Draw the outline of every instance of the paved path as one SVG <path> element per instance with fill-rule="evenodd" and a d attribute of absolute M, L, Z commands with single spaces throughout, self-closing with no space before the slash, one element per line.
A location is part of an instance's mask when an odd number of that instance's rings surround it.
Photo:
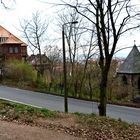
<path fill-rule="evenodd" d="M 63 97 L 56 96 L 47 94 L 40 93 L 38 92 L 34 92 L 26 90 L 16 89 L 18 88 L 12 88 L 4 86 L 0 86 L 0 98 L 3 99 L 14 101 L 20 103 L 31 105 L 36 107 L 40 107 L 47 108 L 51 110 L 64 111 L 64 101 Z M 120 118 L 128 122 L 135 123 L 139 123 L 140 125 L 140 109 L 136 108 L 121 106 L 107 104 L 107 115 L 113 118 Z M 98 114 L 98 103 L 89 101 L 86 101 L 69 98 L 68 100 L 69 108 L 69 112 L 75 112 L 90 113 L 94 113 Z"/>

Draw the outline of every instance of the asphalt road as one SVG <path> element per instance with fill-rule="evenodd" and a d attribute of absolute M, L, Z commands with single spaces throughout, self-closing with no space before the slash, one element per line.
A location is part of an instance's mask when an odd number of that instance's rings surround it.
<path fill-rule="evenodd" d="M 0 99 L 3 99 L 12 101 L 29 105 L 42 108 L 47 108 L 51 110 L 64 111 L 64 101 L 63 97 L 55 96 L 47 94 L 40 93 L 38 92 L 34 92 L 26 90 L 16 89 L 18 88 L 12 88 L 4 86 L 0 86 Z M 109 116 L 113 118 L 121 118 L 121 119 L 131 123 L 139 123 L 140 125 L 140 109 L 136 108 L 121 106 L 107 104 L 107 116 Z M 68 97 L 69 111 L 70 112 L 75 112 L 90 113 L 94 113 L 98 114 L 98 103 L 94 102 L 80 100 L 69 98 Z"/>

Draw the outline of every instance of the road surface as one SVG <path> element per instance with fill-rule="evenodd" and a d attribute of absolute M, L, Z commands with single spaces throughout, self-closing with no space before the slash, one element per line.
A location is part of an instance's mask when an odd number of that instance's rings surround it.
<path fill-rule="evenodd" d="M 27 91 L 29 90 L 23 90 L 15 88 L 12 88 L 4 86 L 0 86 L 0 99 L 3 99 L 12 101 L 29 105 L 42 108 L 47 108 L 51 110 L 62 111 L 64 111 L 64 99 L 63 97 L 46 94 L 41 93 L 37 92 Z M 131 123 L 135 123 L 140 124 L 140 109 L 136 108 L 121 106 L 107 104 L 107 116 L 109 116 L 116 119 L 121 118 L 121 119 Z M 94 113 L 98 114 L 98 103 L 89 101 L 78 100 L 76 99 L 68 98 L 69 112 L 73 112 L 90 113 Z"/>

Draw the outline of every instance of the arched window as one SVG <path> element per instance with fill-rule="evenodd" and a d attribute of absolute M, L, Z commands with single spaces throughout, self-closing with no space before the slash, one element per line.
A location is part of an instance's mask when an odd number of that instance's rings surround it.
<path fill-rule="evenodd" d="M 127 79 L 128 78 L 124 75 L 123 77 L 122 75 L 122 81 L 124 85 L 127 85 L 128 84 Z"/>
<path fill-rule="evenodd" d="M 140 91 L 140 76 L 138 79 L 138 88 Z"/>

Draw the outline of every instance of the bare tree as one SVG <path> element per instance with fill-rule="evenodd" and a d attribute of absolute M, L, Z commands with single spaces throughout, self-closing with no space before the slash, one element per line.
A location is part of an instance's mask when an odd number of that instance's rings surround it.
<path fill-rule="evenodd" d="M 74 64 L 77 58 L 76 59 L 76 54 L 78 50 L 78 43 L 81 37 L 82 33 L 79 33 L 79 30 L 78 30 L 81 25 L 82 20 L 81 16 L 80 18 L 79 16 L 75 10 L 69 8 L 69 9 L 66 10 L 62 13 L 58 15 L 59 19 L 58 18 L 60 28 L 61 28 L 63 24 L 71 22 L 78 21 L 78 24 L 76 24 L 76 28 L 74 25 L 70 24 L 66 25 L 65 28 L 65 35 L 68 47 L 67 51 L 68 51 L 69 58 L 67 57 L 70 62 L 72 67 L 72 72 L 71 72 L 73 75 Z"/>
<path fill-rule="evenodd" d="M 11 5 L 16 3 L 16 0 L 12 0 L 9 2 L 8 0 L 8 2 L 5 0 L 0 0 L 1 5 L 6 9 L 12 9 L 12 6 Z M 10 5 L 9 6 L 9 4 L 10 4 Z"/>
<path fill-rule="evenodd" d="M 49 45 L 45 47 L 45 52 L 50 61 L 50 69 L 51 77 L 55 76 L 55 69 L 58 64 L 61 63 L 62 57 L 61 59 L 62 54 L 62 50 L 57 46 L 53 45 L 55 46 Z"/>
<path fill-rule="evenodd" d="M 80 41 L 86 38 L 85 36 L 88 34 L 87 31 L 88 30 L 86 26 L 85 25 L 89 26 L 88 25 L 88 24 L 83 21 L 83 17 L 78 14 L 77 13 L 75 9 L 66 8 L 68 9 L 62 12 L 64 13 L 59 14 L 59 18 L 58 21 L 59 21 L 61 25 L 60 27 L 62 27 L 63 24 L 75 21 L 78 21 L 78 25 L 77 23 L 76 26 L 70 25 L 65 26 L 65 35 L 68 47 L 67 51 L 66 49 L 68 55 L 67 60 L 68 64 L 67 65 L 69 68 L 69 87 L 73 89 L 72 92 L 74 97 L 75 96 L 76 96 L 78 89 L 79 87 L 80 89 L 78 90 L 83 90 L 81 89 L 83 82 L 84 77 L 85 79 L 85 72 L 83 74 L 80 79 L 77 70 L 78 72 L 79 62 L 79 56 L 81 53 L 81 48 L 85 47 L 85 46 L 81 44 L 83 43 Z M 92 46 L 92 40 L 86 44 L 86 46 L 87 50 L 89 46 L 90 47 L 88 55 L 90 55 Z M 78 95 L 80 98 L 81 92 L 80 93 L 79 91 L 80 95 Z M 86 72 L 86 68 L 87 68 L 85 65 L 85 70 Z M 86 65 L 87 63 L 84 64 Z"/>
<path fill-rule="evenodd" d="M 93 37 L 95 35 L 94 30 L 90 31 L 87 31 L 90 33 L 88 35 L 89 37 L 85 44 L 87 44 L 82 46 L 81 45 L 82 52 L 83 50 L 84 65 L 83 74 L 81 80 L 80 88 L 80 92 L 82 92 L 82 89 L 86 74 L 88 70 L 88 65 L 90 60 L 94 57 L 95 58 L 97 52 L 96 51 L 96 47 L 97 45 Z"/>
<path fill-rule="evenodd" d="M 76 60 L 76 53 L 78 50 L 77 45 L 79 38 L 80 40 L 80 35 L 76 37 L 75 32 L 79 31 L 77 29 L 80 24 L 78 22 L 78 26 L 77 24 L 76 27 L 72 24 L 66 24 L 64 27 L 64 31 L 67 44 L 66 46 L 67 62 L 67 67 L 69 67 L 69 74 L 67 75 L 69 79 L 69 80 L 68 84 L 70 88 L 73 88 L 73 83 L 75 82 L 76 76 L 74 80 L 74 72 Z M 69 8 L 64 11 L 58 14 L 58 18 L 60 30 L 62 28 L 62 24 L 63 25 L 66 23 L 70 23 L 78 20 L 79 17 L 77 13 L 74 9 Z M 74 91 L 73 94 L 74 96 Z"/>
<path fill-rule="evenodd" d="M 138 11 L 136 11 L 136 6 L 131 4 L 131 0 L 92 0 L 94 1 L 88 0 L 85 1 L 77 0 L 72 3 L 73 2 L 67 2 L 63 1 L 63 5 L 73 8 L 89 22 L 93 24 L 95 27 L 96 37 L 99 50 L 100 60 L 99 58 L 99 63 L 101 71 L 100 93 L 100 95 L 99 114 L 103 116 L 106 115 L 107 94 L 107 91 L 108 75 L 112 59 L 113 56 L 118 42 L 120 38 L 125 33 L 133 29 L 140 27 L 140 26 L 136 20 L 137 19 L 139 19 L 139 15 L 140 15 Z"/>
<path fill-rule="evenodd" d="M 36 13 L 33 13 L 32 18 L 31 20 L 25 19 L 24 18 L 23 23 L 20 24 L 21 26 L 24 37 L 26 38 L 29 44 L 32 48 L 32 51 L 37 50 L 39 54 L 40 68 L 39 72 L 40 72 L 41 75 L 43 75 L 42 62 L 42 54 L 41 56 L 42 51 L 43 50 L 41 50 L 43 46 L 42 46 L 45 41 L 47 40 L 46 37 L 46 32 L 48 28 L 48 24 L 41 15 L 41 13 L 37 11 Z M 44 45 L 46 45 L 45 43 Z"/>

